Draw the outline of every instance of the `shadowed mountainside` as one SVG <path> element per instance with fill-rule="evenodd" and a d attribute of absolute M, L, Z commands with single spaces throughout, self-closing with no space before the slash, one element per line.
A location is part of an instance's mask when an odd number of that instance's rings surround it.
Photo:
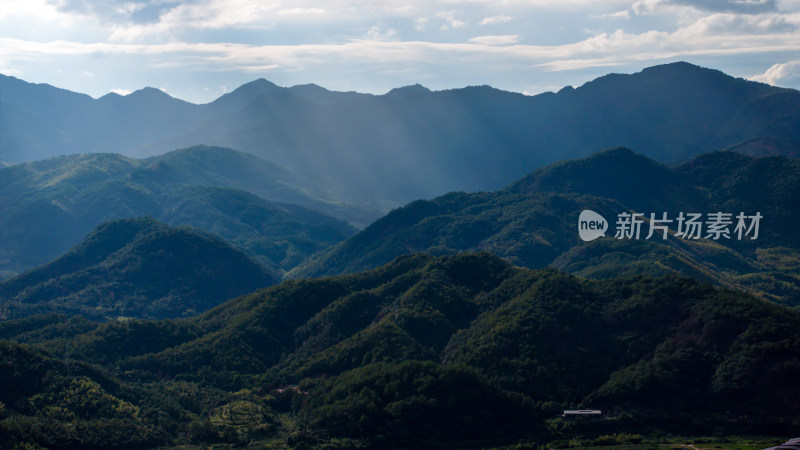
<path fill-rule="evenodd" d="M 215 237 L 186 228 L 173 228 L 149 218 L 140 218 L 105 223 L 89 234 L 83 242 L 59 258 L 31 271 L 0 283 L 0 301 L 4 320 L 38 314 L 59 313 L 103 320 L 120 317 L 155 318 L 179 317 L 205 311 L 225 300 L 276 283 L 278 278 L 241 252 Z"/>

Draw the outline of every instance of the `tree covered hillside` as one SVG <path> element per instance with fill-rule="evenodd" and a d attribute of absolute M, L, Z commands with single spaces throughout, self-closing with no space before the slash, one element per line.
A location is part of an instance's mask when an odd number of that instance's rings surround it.
<path fill-rule="evenodd" d="M 0 422 L 6 441 L 64 446 L 74 436 L 62 428 L 79 407 L 60 403 L 59 388 L 50 383 L 56 360 L 95 369 L 85 383 L 100 382 L 102 403 L 127 402 L 116 414 L 124 421 L 126 408 L 139 408 L 138 428 L 119 428 L 116 435 L 97 437 L 107 446 L 148 438 L 163 445 L 214 443 L 290 446 L 386 446 L 483 448 L 523 441 L 543 444 L 568 437 L 623 433 L 707 433 L 722 430 L 751 433 L 785 433 L 799 426 L 798 396 L 800 317 L 797 312 L 744 294 L 679 276 L 640 276 L 591 281 L 549 269 L 533 270 L 516 267 L 487 253 L 436 257 L 420 254 L 402 257 L 378 269 L 345 276 L 288 282 L 235 299 L 195 318 L 157 322 L 136 320 L 92 325 L 84 320 L 53 317 L 0 323 L 0 336 L 20 343 L 4 345 L 18 353 L 52 362 L 25 378 L 4 374 L 4 417 Z M 596 408 L 605 411 L 602 421 L 576 423 L 556 418 L 563 409 Z M 30 430 L 18 425 L 47 414 L 47 428 Z M 159 404 L 168 405 L 162 420 L 146 412 Z M 40 408 L 28 409 L 29 401 L 39 402 Z"/>
<path fill-rule="evenodd" d="M 275 283 L 279 279 L 243 253 L 217 238 L 188 228 L 173 228 L 149 217 L 104 223 L 88 235 L 85 241 L 61 257 L 34 270 L 0 283 L 0 297 L 3 319 L 18 318 L 35 314 L 60 313 L 102 320 L 130 316 L 142 318 L 162 318 L 192 315 L 202 312 L 228 299 Z"/>
<path fill-rule="evenodd" d="M 728 287 L 748 290 L 770 300 L 792 305 L 800 305 L 800 236 L 793 231 L 800 218 L 800 162 L 782 157 L 755 158 L 731 152 L 713 152 L 672 168 L 623 148 L 606 150 L 583 159 L 560 162 L 535 171 L 502 190 L 493 192 L 451 193 L 433 199 L 416 201 L 393 211 L 349 239 L 316 254 L 291 271 L 288 276 L 303 277 L 345 273 L 373 268 L 398 256 L 419 251 L 442 254 L 470 251 L 488 251 L 519 265 L 535 269 L 550 266 L 595 279 L 636 274 L 682 274 Z M 710 239 L 704 232 L 700 239 L 676 238 L 676 218 L 681 212 L 707 214 L 716 212 L 762 214 L 758 239 Z M 641 212 L 649 220 L 650 214 L 667 213 L 672 220 L 669 239 L 647 238 L 647 222 L 639 239 L 615 239 L 614 227 L 619 213 Z M 587 208 L 607 218 L 611 230 L 603 238 L 588 242 L 581 241 L 577 230 L 579 213 Z"/>
<path fill-rule="evenodd" d="M 243 250 L 279 275 L 292 268 L 309 255 L 346 238 L 355 232 L 355 228 L 344 221 L 300 205 L 273 201 L 283 199 L 325 209 L 348 209 L 317 199 L 293 184 L 298 178 L 289 172 L 254 156 L 228 149 L 197 146 L 146 160 L 137 160 L 114 154 L 73 155 L 12 166 L 0 170 L 0 274 L 13 275 L 33 268 L 59 256 L 78 243 L 93 229 L 104 222 L 135 217 L 150 216 L 174 226 L 186 225 L 214 233 Z"/>

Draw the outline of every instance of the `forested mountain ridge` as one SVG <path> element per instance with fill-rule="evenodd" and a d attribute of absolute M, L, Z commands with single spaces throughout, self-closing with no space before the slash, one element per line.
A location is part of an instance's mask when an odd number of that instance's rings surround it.
<path fill-rule="evenodd" d="M 669 163 L 684 161 L 705 152 L 737 146 L 744 152 L 795 155 L 800 141 L 800 92 L 730 77 L 718 71 L 679 62 L 647 68 L 636 74 L 609 74 L 577 87 L 530 96 L 502 91 L 483 85 L 434 92 L 420 86 L 395 89 L 383 95 L 333 92 L 311 85 L 282 88 L 262 79 L 247 84 L 206 105 L 191 105 L 153 89 L 143 89 L 123 98 L 113 93 L 97 100 L 48 86 L 30 84 L 11 77 L 0 77 L 0 161 L 23 162 L 63 154 L 110 151 L 132 157 L 154 156 L 175 149 L 201 144 L 237 148 L 276 163 L 296 173 L 308 174 L 322 186 L 328 200 L 384 211 L 419 198 L 428 198 L 454 190 L 495 190 L 537 168 L 563 159 L 583 157 L 604 148 L 623 146 L 633 148 L 658 161 Z"/>
<path fill-rule="evenodd" d="M 99 225 L 83 242 L 52 262 L 0 283 L 0 304 L 4 320 L 39 314 L 59 313 L 101 320 L 131 317 L 156 319 L 192 315 L 205 311 L 225 300 L 277 283 L 279 276 L 270 273 L 243 253 L 217 238 L 192 229 L 171 227 L 150 218 L 120 220 Z"/>
<path fill-rule="evenodd" d="M 590 281 L 548 269 L 535 271 L 512 266 L 495 256 L 482 253 L 439 257 L 411 254 L 373 271 L 329 278 L 286 282 L 228 302 L 198 317 L 173 321 L 125 321 L 95 325 L 82 320 L 53 317 L 0 323 L 0 336 L 25 343 L 5 345 L 14 352 L 43 352 L 48 361 L 69 359 L 82 367 L 98 367 L 86 382 L 105 377 L 116 382 L 100 382 L 107 402 L 123 401 L 142 411 L 138 431 L 122 427 L 115 436 L 91 435 L 95 445 L 134 440 L 146 435 L 164 445 L 217 442 L 238 444 L 380 446 L 391 442 L 413 447 L 487 447 L 527 440 L 542 444 L 579 433 L 587 436 L 658 429 L 686 433 L 725 429 L 756 433 L 782 433 L 797 426 L 796 381 L 800 368 L 796 350 L 800 337 L 799 313 L 741 293 L 721 289 L 683 277 L 636 277 Z M 62 446 L 71 435 L 58 427 L 77 411 L 75 405 L 61 404 L 46 381 L 47 365 L 39 374 L 2 380 L 21 387 L 0 397 L 6 408 L 0 423 L 6 440 Z M 606 410 L 606 419 L 578 429 L 554 417 L 563 410 L 580 407 Z M 170 405 L 163 420 L 144 413 L 165 402 Z M 37 428 L 22 428 L 36 413 L 50 418 Z M 27 398 L 39 403 L 39 414 L 25 408 Z M 61 406 L 65 417 L 45 406 Z"/>
<path fill-rule="evenodd" d="M 295 177 L 283 169 L 251 155 L 228 149 L 199 146 L 144 160 L 137 160 L 114 154 L 95 154 L 67 156 L 0 169 L 0 270 L 13 275 L 56 258 L 81 241 L 87 233 L 103 222 L 134 217 L 151 216 L 172 225 L 188 225 L 214 233 L 244 250 L 271 270 L 280 273 L 295 266 L 306 256 L 341 240 L 355 232 L 355 228 L 345 222 L 302 206 L 269 201 L 264 198 L 288 198 L 315 206 L 322 204 L 291 184 Z"/>
<path fill-rule="evenodd" d="M 671 168 L 624 148 L 606 150 L 586 158 L 561 162 L 537 170 L 497 192 L 452 193 L 429 200 L 421 200 L 398 208 L 349 239 L 315 255 L 289 273 L 294 278 L 353 272 L 379 266 L 402 254 L 424 251 L 439 254 L 481 250 L 488 251 L 531 269 L 551 266 L 584 276 L 604 278 L 641 273 L 656 274 L 679 273 L 733 288 L 745 289 L 775 301 L 795 305 L 800 304 L 800 237 L 794 230 L 800 214 L 796 206 L 800 200 L 800 161 L 777 156 L 755 158 L 731 152 L 712 152 Z M 618 213 L 636 211 L 645 215 L 666 213 L 673 220 L 681 213 L 701 213 L 762 214 L 758 239 L 682 239 L 674 237 L 676 222 L 671 223 L 673 236 L 668 239 L 646 239 L 647 223 L 640 239 L 615 239 L 613 230 Z M 596 211 L 608 220 L 612 230 L 596 241 L 582 242 L 577 231 L 579 213 L 586 209 Z"/>

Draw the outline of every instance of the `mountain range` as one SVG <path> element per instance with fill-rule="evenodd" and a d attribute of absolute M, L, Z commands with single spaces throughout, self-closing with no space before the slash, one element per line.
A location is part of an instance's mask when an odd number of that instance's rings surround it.
<path fill-rule="evenodd" d="M 739 79 L 685 63 L 673 63 L 629 75 L 611 74 L 577 87 L 529 97 L 482 86 L 434 92 L 415 84 L 380 95 L 333 92 L 312 84 L 285 88 L 258 79 L 206 105 L 192 105 L 152 88 L 98 99 L 0 75 L 0 424 L 1 448 L 174 448 L 195 447 L 322 448 L 554 448 L 661 443 L 679 436 L 746 434 L 784 436 L 800 428 L 800 234 L 800 97 L 799 92 Z M 700 214 L 703 230 L 697 237 L 682 236 L 684 215 Z M 621 226 L 641 213 L 642 237 L 624 236 Z M 713 214 L 729 214 L 728 236 L 713 235 Z M 602 410 L 598 419 L 561 417 L 566 409 Z M 589 241 L 580 232 L 583 213 L 594 217 L 585 226 L 606 234 Z M 752 226 L 738 228 L 737 213 Z"/>
<path fill-rule="evenodd" d="M 725 290 L 684 277 L 632 277 L 590 281 L 549 269 L 536 271 L 512 266 L 494 255 L 479 253 L 437 257 L 419 254 L 402 257 L 378 269 L 346 276 L 287 282 L 229 301 L 195 318 L 159 321 L 128 320 L 96 324 L 79 317 L 48 316 L 0 322 L 0 351 L 7 364 L 0 365 L 0 442 L 61 447 L 159 446 L 201 444 L 353 448 L 394 446 L 421 448 L 490 448 L 517 443 L 537 445 L 581 436 L 623 442 L 657 429 L 664 433 L 691 432 L 785 433 L 797 427 L 800 323 L 799 313 L 744 293 Z M 573 408 L 597 408 L 605 413 L 603 421 L 577 423 L 554 416 Z"/>
<path fill-rule="evenodd" d="M 290 190 L 279 176 L 284 173 L 254 156 L 232 150 L 212 147 L 193 147 L 142 161 L 108 153 L 65 157 L 0 169 L 4 215 L 0 231 L 4 270 L 10 276 L 57 258 L 102 222 L 130 217 L 151 216 L 170 225 L 188 225 L 213 233 L 247 253 L 278 278 L 302 278 L 354 272 L 378 267 L 401 255 L 424 251 L 437 255 L 471 251 L 488 251 L 528 268 L 553 267 L 583 276 L 604 278 L 630 274 L 683 274 L 731 288 L 743 289 L 773 301 L 791 305 L 800 305 L 800 237 L 793 231 L 798 218 L 800 167 L 797 160 L 779 156 L 753 157 L 730 151 L 712 152 L 675 166 L 668 166 L 625 148 L 610 149 L 581 159 L 563 161 L 536 170 L 499 191 L 450 193 L 430 200 L 419 200 L 394 210 L 359 232 L 347 223 L 297 205 L 270 202 L 242 188 L 268 196 L 270 192 Z M 583 243 L 575 230 L 579 212 L 586 209 L 601 213 L 613 226 L 619 212 L 666 213 L 673 219 L 671 239 L 616 240 L 611 233 L 599 240 Z M 759 213 L 762 217 L 758 239 L 677 239 L 674 219 L 681 213 Z"/>
<path fill-rule="evenodd" d="M 254 156 L 228 149 L 201 146 L 172 152 L 151 159 L 137 160 L 114 154 L 95 154 L 64 156 L 0 169 L 0 268 L 7 276 L 27 270 L 56 258 L 78 243 L 93 229 L 104 222 L 135 217 L 150 216 L 171 225 L 187 225 L 216 234 L 242 249 L 278 275 L 300 263 L 305 257 L 353 234 L 357 230 L 344 221 L 296 204 L 272 202 L 269 198 L 286 198 L 322 209 L 322 204 L 291 184 L 291 174 Z"/>
<path fill-rule="evenodd" d="M 682 161 L 706 152 L 735 146 L 746 153 L 797 156 L 800 139 L 800 92 L 730 77 L 721 72 L 681 62 L 652 67 L 632 75 L 610 74 L 574 88 L 530 96 L 479 86 L 433 92 L 419 85 L 399 88 L 382 95 L 334 92 L 312 85 L 283 88 L 262 79 L 248 83 L 208 104 L 193 105 L 171 97 L 157 89 L 147 88 L 123 97 L 113 93 L 97 99 L 44 85 L 33 85 L 12 77 L 0 76 L 0 161 L 19 163 L 64 154 L 108 152 L 139 158 L 204 143 L 246 151 L 315 181 L 295 186 L 311 191 L 314 183 L 327 201 L 383 211 L 420 198 L 428 198 L 454 190 L 495 190 L 539 167 L 565 159 L 583 157 L 608 147 L 626 146 L 667 164 Z"/>
<path fill-rule="evenodd" d="M 401 255 L 423 251 L 441 255 L 466 251 L 488 251 L 528 268 L 554 267 L 587 277 L 614 277 L 629 274 L 683 274 L 724 286 L 744 289 L 785 304 L 800 305 L 800 236 L 794 231 L 800 217 L 800 161 L 779 156 L 752 157 L 729 151 L 708 153 L 672 168 L 623 147 L 600 152 L 586 158 L 560 162 L 535 171 L 497 192 L 452 193 L 429 200 L 420 200 L 393 211 L 350 238 L 313 256 L 287 274 L 299 278 L 354 272 L 382 265 Z M 672 218 L 670 239 L 646 239 L 647 223 L 640 239 L 616 239 L 612 230 L 604 238 L 583 243 L 577 231 L 579 213 L 586 209 L 598 212 L 614 227 L 618 214 L 630 211 Z M 706 214 L 716 212 L 762 214 L 758 239 L 708 239 L 704 231 L 700 239 L 683 239 L 673 236 L 677 232 L 675 220 L 681 212 Z"/>

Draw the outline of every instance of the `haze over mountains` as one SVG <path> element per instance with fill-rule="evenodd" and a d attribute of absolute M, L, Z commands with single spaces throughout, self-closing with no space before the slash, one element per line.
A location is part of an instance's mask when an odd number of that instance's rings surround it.
<path fill-rule="evenodd" d="M 248 253 L 278 275 L 300 263 L 305 257 L 351 235 L 357 230 L 346 222 L 296 204 L 270 202 L 264 198 L 283 198 L 325 209 L 325 205 L 341 212 L 337 206 L 318 201 L 292 185 L 292 175 L 252 155 L 227 149 L 202 146 L 173 152 L 154 158 L 138 160 L 115 154 L 72 155 L 0 169 L 0 270 L 12 275 L 56 258 L 81 241 L 92 229 L 106 221 L 144 216 L 151 216 L 168 224 L 193 226 L 218 235 Z"/>
<path fill-rule="evenodd" d="M 111 152 L 133 157 L 151 156 L 198 144 L 224 146 L 248 152 L 317 181 L 317 190 L 305 185 L 297 186 L 320 195 L 324 200 L 383 210 L 420 198 L 427 198 L 453 190 L 494 190 L 547 163 L 588 155 L 605 148 L 626 146 L 661 162 L 678 162 L 708 151 L 751 142 L 741 150 L 797 155 L 800 138 L 800 92 L 729 77 L 721 72 L 681 63 L 652 67 L 631 75 L 607 75 L 575 89 L 568 87 L 556 93 L 525 96 L 483 86 L 432 92 L 420 86 L 399 88 L 380 96 L 330 91 L 311 85 L 282 88 L 262 79 L 249 83 L 207 105 L 192 105 L 150 87 L 124 97 L 112 94 L 96 99 L 44 85 L 34 85 L 9 77 L 0 77 L 0 161 L 15 163 L 74 153 Z"/>
<path fill-rule="evenodd" d="M 6 173 L 2 250 L 9 275 L 20 266 L 31 268 L 55 258 L 80 241 L 92 226 L 108 220 L 149 215 L 173 225 L 189 225 L 214 233 L 250 255 L 276 277 L 303 278 L 354 272 L 378 267 L 401 255 L 423 251 L 435 254 L 487 251 L 529 268 L 554 267 L 594 279 L 636 274 L 683 274 L 727 287 L 743 289 L 784 304 L 800 306 L 800 236 L 794 232 L 800 198 L 800 168 L 797 160 L 779 156 L 752 157 L 729 151 L 709 153 L 672 168 L 624 148 L 610 149 L 582 159 L 564 161 L 533 171 L 502 190 L 476 193 L 453 192 L 430 200 L 419 200 L 393 211 L 356 234 L 356 230 L 345 223 L 303 207 L 271 203 L 251 193 L 226 187 L 190 183 L 256 185 L 261 175 L 272 182 L 271 173 L 255 170 L 252 177 L 224 177 L 225 170 L 198 169 L 196 162 L 205 159 L 224 169 L 240 159 L 254 163 L 247 154 L 219 148 L 200 147 L 170 153 L 144 162 L 115 155 L 78 156 L 18 165 L 0 171 Z M 610 231 L 606 238 L 587 243 L 580 240 L 576 228 L 578 214 L 585 209 L 601 212 L 613 224 L 618 212 L 667 213 L 673 219 L 681 212 L 761 213 L 759 239 L 681 239 L 617 240 Z"/>

